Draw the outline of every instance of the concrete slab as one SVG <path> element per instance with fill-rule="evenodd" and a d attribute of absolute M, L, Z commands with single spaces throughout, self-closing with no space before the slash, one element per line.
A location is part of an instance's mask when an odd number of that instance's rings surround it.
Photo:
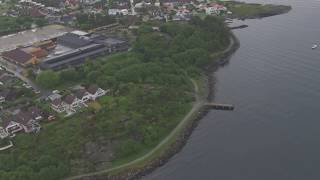
<path fill-rule="evenodd" d="M 25 46 L 30 45 L 38 41 L 41 41 L 51 39 L 62 35 L 68 32 L 74 31 L 72 30 L 74 29 L 59 25 L 50 25 L 37 29 L 29 30 L 20 32 L 18 33 L 0 37 L 0 53 L 4 51 L 6 51 L 14 49 L 19 46 Z"/>

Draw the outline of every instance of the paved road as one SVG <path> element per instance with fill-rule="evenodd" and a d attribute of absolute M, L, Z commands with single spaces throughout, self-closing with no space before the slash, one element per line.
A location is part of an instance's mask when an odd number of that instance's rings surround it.
<path fill-rule="evenodd" d="M 42 92 L 41 93 L 41 94 L 45 94 L 48 93 L 39 86 L 31 80 L 20 73 L 22 72 L 21 68 L 13 64 L 3 60 L 4 59 L 0 58 L 0 64 L 6 68 L 6 72 L 7 71 L 11 73 L 15 76 L 21 80 L 25 83 L 31 86 L 33 90 Z"/>

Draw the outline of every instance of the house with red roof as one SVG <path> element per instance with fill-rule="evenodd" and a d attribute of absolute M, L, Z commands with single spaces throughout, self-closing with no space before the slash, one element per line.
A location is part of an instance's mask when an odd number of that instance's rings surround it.
<path fill-rule="evenodd" d="M 29 65 L 32 64 L 36 64 L 38 60 L 37 59 L 36 57 L 20 49 L 14 49 L 14 50 L 3 52 L 2 55 L 3 59 L 4 59 L 10 62 L 24 67 Z"/>

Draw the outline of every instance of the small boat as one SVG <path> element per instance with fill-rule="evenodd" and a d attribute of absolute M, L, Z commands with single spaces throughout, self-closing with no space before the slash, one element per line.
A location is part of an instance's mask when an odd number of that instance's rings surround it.
<path fill-rule="evenodd" d="M 319 45 L 315 44 L 312 46 L 312 49 L 316 49 L 318 46 Z"/>

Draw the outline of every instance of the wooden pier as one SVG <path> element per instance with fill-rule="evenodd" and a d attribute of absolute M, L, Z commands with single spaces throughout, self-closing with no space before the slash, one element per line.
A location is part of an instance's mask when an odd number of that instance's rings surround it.
<path fill-rule="evenodd" d="M 233 106 L 235 105 L 227 104 L 211 103 L 206 103 L 205 106 L 211 109 L 220 110 L 233 111 L 235 107 Z"/>

